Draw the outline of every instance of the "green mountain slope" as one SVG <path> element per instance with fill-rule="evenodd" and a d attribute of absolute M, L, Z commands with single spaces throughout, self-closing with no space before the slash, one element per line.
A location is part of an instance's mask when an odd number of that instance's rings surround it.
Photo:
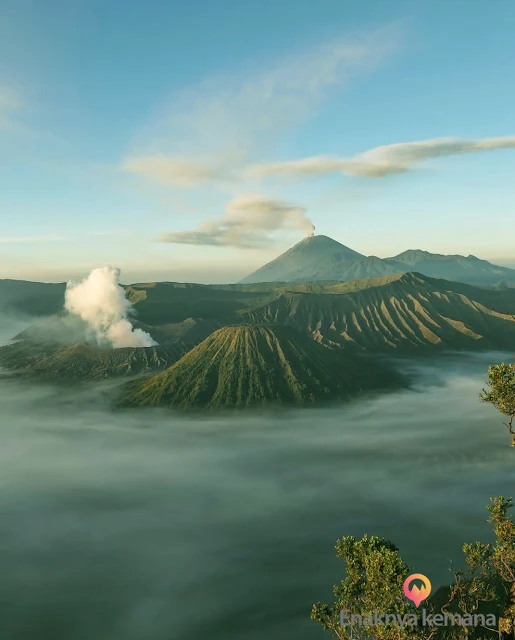
<path fill-rule="evenodd" d="M 138 317 L 153 318 L 159 322 L 155 325 L 132 319 L 134 326 L 151 334 L 159 343 L 158 347 L 124 349 L 101 349 L 84 343 L 84 328 L 77 319 L 64 315 L 44 318 L 15 338 L 16 342 L 0 348 L 0 366 L 23 374 L 64 381 L 101 379 L 108 377 L 161 371 L 174 363 L 221 327 L 235 324 L 292 327 L 308 338 L 329 347 L 344 347 L 347 354 L 359 351 L 408 353 L 412 355 L 441 350 L 512 349 L 515 342 L 515 289 L 493 290 L 428 277 L 416 272 L 343 282 L 281 283 L 215 286 L 148 283 L 130 287 Z M 201 313 L 201 317 L 183 317 L 193 309 Z"/>
<path fill-rule="evenodd" d="M 133 320 L 133 326 L 149 333 L 160 343 L 154 347 L 102 348 L 86 343 L 84 339 L 84 326 L 75 318 L 64 315 L 44 318 L 14 337 L 14 342 L 0 347 L 0 365 L 11 371 L 15 371 L 24 375 L 59 381 L 94 380 L 120 376 L 126 376 L 162 370 L 176 361 L 219 327 L 217 323 L 200 319 L 189 318 L 182 322 L 154 327 Z"/>
<path fill-rule="evenodd" d="M 35 377 L 48 381 L 67 383 L 89 380 L 97 380 L 120 376 L 126 376 L 162 370 L 180 358 L 187 351 L 180 344 L 161 346 L 136 348 L 105 349 L 83 344 L 63 345 L 35 343 L 27 340 L 20 340 L 0 348 L 0 365 L 19 375 Z"/>
<path fill-rule="evenodd" d="M 515 290 L 494 292 L 427 277 L 416 273 L 409 273 L 370 281 L 360 289 L 345 291 L 345 285 L 332 286 L 342 293 L 284 293 L 265 305 L 239 313 L 243 322 L 258 324 L 268 323 L 289 326 L 312 335 L 316 340 L 328 345 L 336 345 L 376 352 L 395 350 L 412 353 L 438 349 L 510 349 L 515 345 L 515 317 L 497 310 L 503 308 L 511 311 L 515 302 Z"/>
<path fill-rule="evenodd" d="M 215 332 L 168 369 L 145 380 L 139 380 L 128 384 L 122 402 L 123 406 L 169 406 L 185 408 L 237 408 L 274 403 L 303 405 L 344 399 L 367 389 L 386 388 L 402 384 L 403 380 L 396 372 L 380 363 L 355 356 L 347 356 L 340 350 L 328 349 L 316 343 L 307 335 L 303 335 L 288 328 L 239 325 L 222 328 Z"/>

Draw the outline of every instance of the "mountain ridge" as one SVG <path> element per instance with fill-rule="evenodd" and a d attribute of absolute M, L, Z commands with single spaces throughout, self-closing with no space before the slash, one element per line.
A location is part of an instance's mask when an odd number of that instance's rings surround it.
<path fill-rule="evenodd" d="M 509 349 L 515 342 L 515 319 L 511 312 L 515 309 L 515 290 L 500 292 L 484 291 L 458 283 L 456 291 L 455 283 L 426 277 L 422 274 L 410 272 L 396 276 L 368 281 L 364 287 L 344 291 L 344 282 L 339 287 L 342 292 L 323 293 L 286 292 L 260 307 L 241 311 L 239 315 L 245 322 L 280 324 L 311 334 L 314 339 L 326 345 L 375 352 L 393 351 L 408 353 L 450 349 Z M 483 303 L 493 304 L 489 298 L 494 298 L 494 310 Z M 504 314 L 499 308 L 509 309 Z"/>
<path fill-rule="evenodd" d="M 498 286 L 515 287 L 515 270 L 493 264 L 470 254 L 469 256 L 436 254 L 421 249 L 409 249 L 395 256 L 384 258 L 373 256 L 365 256 L 333 240 L 331 244 L 327 245 L 327 236 L 314 236 L 301 241 L 271 261 L 241 280 L 241 284 L 264 282 L 293 282 L 327 280 L 344 282 L 359 278 L 367 278 L 409 271 L 417 271 L 429 276 L 442 278 L 480 286 Z M 341 247 L 341 251 L 336 250 L 337 244 Z"/>
<path fill-rule="evenodd" d="M 273 326 L 296 331 L 315 343 L 350 354 L 357 353 L 421 355 L 448 350 L 474 350 L 511 349 L 515 341 L 515 289 L 495 290 L 429 277 L 417 272 L 404 272 L 376 278 L 339 282 L 284 283 L 210 286 L 189 284 L 185 287 L 171 284 L 147 283 L 133 286 L 135 314 L 131 319 L 135 328 L 148 332 L 159 344 L 156 348 L 105 349 L 85 344 L 72 319 L 65 315 L 42 319 L 15 337 L 16 342 L 0 347 L 0 361 L 7 369 L 26 376 L 36 376 L 65 382 L 75 380 L 92 380 L 160 371 L 172 365 L 219 329 L 234 325 Z M 189 315 L 194 310 L 198 315 Z"/>

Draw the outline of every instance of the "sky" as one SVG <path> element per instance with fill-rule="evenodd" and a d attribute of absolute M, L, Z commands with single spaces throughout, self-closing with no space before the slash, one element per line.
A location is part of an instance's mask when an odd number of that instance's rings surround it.
<path fill-rule="evenodd" d="M 93 268 L 109 265 L 120 267 L 124 282 L 156 280 L 234 283 L 302 239 L 312 227 L 363 254 L 391 257 L 407 249 L 470 255 L 515 267 L 513 240 L 515 236 L 515 41 L 513 34 L 515 3 L 511 0 L 266 0 L 255 2 L 236 0 L 34 0 L 0 1 L 0 277 L 54 282 L 83 277 Z"/>

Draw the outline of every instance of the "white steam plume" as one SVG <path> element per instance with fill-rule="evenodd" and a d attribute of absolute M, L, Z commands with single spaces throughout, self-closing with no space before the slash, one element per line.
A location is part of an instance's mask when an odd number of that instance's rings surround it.
<path fill-rule="evenodd" d="M 94 269 L 89 276 L 79 283 L 68 283 L 65 295 L 65 309 L 70 313 L 80 317 L 86 324 L 91 337 L 95 339 L 98 345 L 103 346 L 109 345 L 114 348 L 131 347 L 145 347 L 152 346 L 157 344 L 149 334 L 140 329 L 135 329 L 127 317 L 132 307 L 131 303 L 126 297 L 125 290 L 119 285 L 120 269 L 112 266 L 106 266 L 101 268 Z"/>

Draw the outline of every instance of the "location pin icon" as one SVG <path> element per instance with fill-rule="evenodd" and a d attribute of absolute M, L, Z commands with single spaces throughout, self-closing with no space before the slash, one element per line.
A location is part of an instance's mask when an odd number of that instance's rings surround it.
<path fill-rule="evenodd" d="M 411 574 L 405 581 L 403 587 L 404 594 L 409 600 L 413 601 L 416 607 L 418 608 L 421 602 L 429 597 L 431 590 L 431 584 L 428 578 L 422 574 Z M 423 586 L 420 588 L 415 584 L 410 590 L 410 585 L 415 580 L 419 580 L 423 582 Z"/>

